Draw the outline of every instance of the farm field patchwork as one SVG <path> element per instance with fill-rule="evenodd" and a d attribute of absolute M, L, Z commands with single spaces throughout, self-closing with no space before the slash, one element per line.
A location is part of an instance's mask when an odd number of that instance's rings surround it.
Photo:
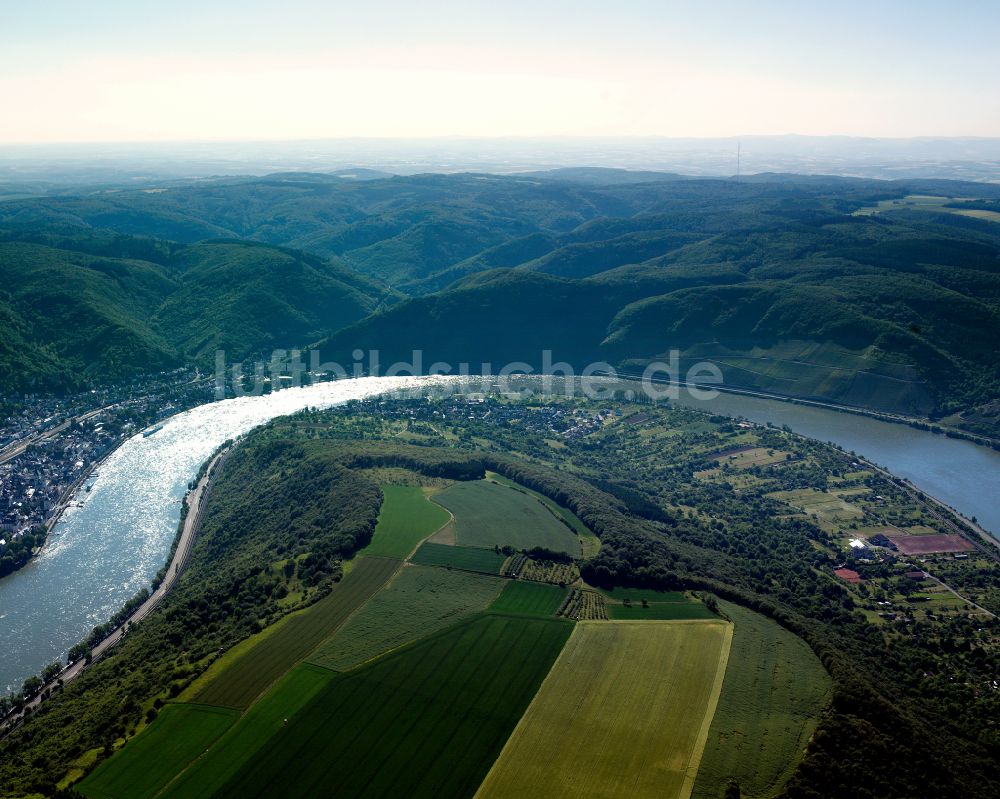
<path fill-rule="evenodd" d="M 248 754 L 239 772 L 213 795 L 225 797 L 313 796 L 333 791 L 338 795 L 376 797 L 456 797 L 472 795 L 569 637 L 573 625 L 556 620 L 486 614 L 390 654 L 355 671 L 336 674 L 287 724 L 279 726 L 262 750 Z M 198 763 L 204 769 L 213 770 L 213 751 Z"/>
<path fill-rule="evenodd" d="M 379 592 L 339 630 L 310 656 L 311 662 L 339 671 L 347 670 L 390 650 L 444 628 L 486 608 L 499 594 L 505 583 L 501 578 L 433 567 L 412 565 L 404 567 L 388 586 Z"/>
<path fill-rule="evenodd" d="M 395 485 L 382 485 L 384 499 L 372 540 L 359 554 L 364 555 L 389 557 L 405 559 L 421 541 L 446 524 L 450 518 L 447 512 L 429 500 L 427 491 L 419 486 Z"/>
<path fill-rule="evenodd" d="M 325 686 L 334 678 L 335 672 L 308 664 L 300 664 L 289 672 L 263 697 L 252 706 L 216 743 L 205 756 L 198 759 L 158 796 L 168 799 L 208 799 L 231 779 L 245 763 L 255 758 L 257 754 L 281 728 Z M 203 753 L 202 749 L 194 752 L 192 759 Z"/>
<path fill-rule="evenodd" d="M 420 547 L 410 560 L 415 564 L 444 567 L 476 572 L 491 575 L 498 575 L 507 557 L 492 550 L 459 546 L 452 546 L 427 542 Z"/>
<path fill-rule="evenodd" d="M 238 711 L 199 705 L 167 704 L 150 726 L 88 776 L 76 789 L 85 796 L 95 799 L 150 799 L 163 789 L 172 778 L 216 741 L 239 717 Z"/>
<path fill-rule="evenodd" d="M 484 480 L 457 483 L 435 495 L 434 501 L 451 511 L 455 515 L 456 543 L 463 546 L 492 548 L 496 546 L 511 546 L 519 550 L 540 547 L 577 556 L 582 552 L 578 536 L 538 499 L 516 488 Z"/>
<path fill-rule="evenodd" d="M 793 771 L 831 695 L 832 683 L 821 663 L 805 642 L 770 619 L 728 602 L 720 601 L 720 609 L 735 623 L 732 646 L 718 707 L 712 722 L 692 795 L 693 799 L 719 799 L 732 778 L 739 783 L 743 798 L 756 799 L 772 796 Z"/>
<path fill-rule="evenodd" d="M 599 796 L 632 799 L 686 797 L 691 788 L 725 672 L 733 626 L 720 620 L 663 622 L 579 622 L 558 661 L 475 796 L 481 799 Z"/>
<path fill-rule="evenodd" d="M 296 663 L 304 658 L 346 621 L 350 615 L 380 589 L 401 566 L 401 561 L 385 558 L 365 557 L 357 560 L 353 569 L 331 590 L 330 594 L 304 610 L 283 619 L 261 634 L 258 642 L 241 653 L 239 657 L 225 662 L 221 668 L 209 670 L 190 698 L 197 703 L 244 709 L 269 686 Z"/>
<path fill-rule="evenodd" d="M 490 609 L 494 611 L 541 616 L 554 616 L 563 603 L 567 593 L 567 589 L 545 584 L 519 581 L 509 581 L 501 594 L 493 603 Z"/>

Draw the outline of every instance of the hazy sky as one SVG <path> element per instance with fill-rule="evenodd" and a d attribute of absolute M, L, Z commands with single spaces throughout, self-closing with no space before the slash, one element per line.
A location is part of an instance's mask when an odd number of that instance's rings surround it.
<path fill-rule="evenodd" d="M 1000 3 L 995 0 L 939 2 L 885 0 L 694 2 L 619 0 L 388 1 L 252 0 L 0 0 L 0 142 L 43 142 L 323 138 L 361 136 L 649 135 L 715 136 L 794 133 L 887 136 L 942 135 L 1000 136 Z"/>

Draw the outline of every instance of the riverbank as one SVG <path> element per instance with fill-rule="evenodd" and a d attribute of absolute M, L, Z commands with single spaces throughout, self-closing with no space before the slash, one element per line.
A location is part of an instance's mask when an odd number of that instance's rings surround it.
<path fill-rule="evenodd" d="M 157 608 L 180 577 L 188 561 L 201 524 L 203 511 L 211 492 L 218 469 L 232 450 L 230 446 L 216 454 L 208 464 L 199 482 L 184 498 L 187 509 L 174 552 L 166 567 L 163 579 L 158 586 L 150 595 L 126 620 L 91 649 L 87 657 L 81 658 L 66 666 L 55 679 L 43 686 L 39 693 L 16 712 L 9 715 L 0 725 L 0 737 L 4 737 L 14 731 L 25 717 L 34 712 L 44 700 L 75 679 L 88 667 L 99 660 L 113 647 L 125 639 L 131 626 L 139 623 Z"/>
<path fill-rule="evenodd" d="M 921 431 L 969 442 L 995 450 L 1000 452 L 1000 439 L 978 435 L 956 427 L 943 425 L 926 418 L 886 412 L 825 400 L 819 400 L 718 384 L 703 384 L 673 380 L 650 378 L 653 383 L 675 388 L 691 388 L 702 391 L 717 391 L 727 394 L 752 397 L 802 406 L 811 407 L 870 418 L 894 424 L 901 424 Z M 618 371 L 614 375 L 630 382 L 640 382 L 643 375 Z"/>
<path fill-rule="evenodd" d="M 48 518 L 44 522 L 45 538 L 41 546 L 34 549 L 26 561 L 18 565 L 10 572 L 0 576 L 0 580 L 7 578 L 29 565 L 44 552 L 51 542 L 53 530 L 67 508 L 72 504 L 83 485 L 116 451 L 128 441 L 128 436 L 119 440 L 81 473 L 61 494 Z M 34 441 L 29 443 L 19 452 L 6 458 L 7 461 L 22 454 L 31 443 L 37 443 L 41 440 L 51 438 L 66 429 L 73 423 L 80 422 L 91 418 L 115 406 L 109 406 L 96 409 L 66 422 Z"/>

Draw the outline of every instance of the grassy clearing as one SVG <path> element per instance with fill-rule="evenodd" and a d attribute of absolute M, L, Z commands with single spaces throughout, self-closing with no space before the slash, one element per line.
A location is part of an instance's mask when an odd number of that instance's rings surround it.
<path fill-rule="evenodd" d="M 535 498 L 565 522 L 579 537 L 582 549 L 582 557 L 587 558 L 592 557 L 598 553 L 600 546 L 600 540 L 572 511 L 563 507 L 548 497 L 494 472 L 487 472 L 487 477 L 492 481 L 525 493 Z"/>
<path fill-rule="evenodd" d="M 165 799 L 207 799 L 226 784 L 247 761 L 254 759 L 256 755 L 296 712 L 302 708 L 334 678 L 335 674 L 329 670 L 307 664 L 301 664 L 289 672 L 229 730 L 216 743 L 205 756 L 196 761 L 159 796 Z"/>
<path fill-rule="evenodd" d="M 274 734 L 262 750 L 247 753 L 242 769 L 215 794 L 220 797 L 326 795 L 380 797 L 463 797 L 473 794 L 565 643 L 573 626 L 554 620 L 486 614 L 380 659 L 358 670 L 337 674 L 309 703 Z M 204 765 L 211 768 L 211 756 Z"/>
<path fill-rule="evenodd" d="M 416 564 L 457 569 L 492 575 L 498 575 L 502 566 L 506 560 L 505 556 L 497 553 L 491 549 L 484 549 L 438 544 L 429 542 L 422 545 L 410 560 Z"/>
<path fill-rule="evenodd" d="M 805 643 L 773 621 L 733 604 L 720 601 L 720 608 L 735 623 L 731 653 L 717 711 L 713 720 L 692 795 L 693 799 L 716 799 L 722 795 L 730 779 L 735 779 L 748 799 L 772 796 L 794 770 L 830 696 L 832 682 L 820 662 Z"/>
<path fill-rule="evenodd" d="M 540 547 L 577 556 L 581 554 L 581 544 L 576 534 L 539 500 L 522 490 L 485 480 L 475 480 L 456 484 L 434 496 L 435 501 L 452 512 L 456 520 L 456 544 L 464 546 L 489 548 L 508 545 L 520 550 Z"/>
<path fill-rule="evenodd" d="M 861 509 L 835 494 L 811 488 L 772 492 L 769 497 L 785 502 L 807 514 L 813 516 L 823 529 L 836 529 L 840 526 L 860 520 L 864 515 Z"/>
<path fill-rule="evenodd" d="M 661 592 L 642 589 L 617 588 L 599 591 L 607 598 L 607 617 L 616 620 L 648 620 L 716 619 L 719 617 L 702 602 L 681 592 Z"/>
<path fill-rule="evenodd" d="M 358 554 L 364 555 L 390 557 L 404 559 L 417 547 L 419 543 L 448 522 L 450 518 L 447 512 L 430 501 L 426 490 L 419 486 L 387 485 L 380 486 L 384 496 L 372 542 Z"/>
<path fill-rule="evenodd" d="M 540 583 L 516 581 L 509 581 L 502 593 L 493 603 L 489 609 L 499 612 L 505 612 L 538 616 L 554 616 L 562 604 L 566 596 L 566 589 Z"/>
<path fill-rule="evenodd" d="M 442 629 L 486 608 L 501 590 L 505 580 L 472 573 L 420 566 L 406 566 L 387 587 L 378 593 L 330 639 L 323 643 L 309 661 L 339 671 L 347 670 L 388 651 Z"/>
<path fill-rule="evenodd" d="M 720 622 L 581 622 L 476 795 L 484 799 L 515 796 L 519 799 L 584 796 L 621 797 L 629 799 L 686 797 L 691 786 L 721 686 L 732 634 L 732 625 Z"/>
<path fill-rule="evenodd" d="M 948 209 L 957 215 L 980 219 L 1000 223 L 1000 212 L 981 209 Z"/>
<path fill-rule="evenodd" d="M 976 198 L 957 198 L 927 195 L 908 195 L 901 199 L 882 200 L 875 206 L 855 210 L 854 215 L 875 215 L 889 211 L 908 209 L 948 213 L 991 221 L 1000 222 L 1000 213 L 990 210 L 949 207 L 951 203 Z"/>
<path fill-rule="evenodd" d="M 240 709 L 248 708 L 251 702 L 294 665 L 308 655 L 347 620 L 349 616 L 385 584 L 401 565 L 400 561 L 383 558 L 366 557 L 357 560 L 355 566 L 327 596 L 308 608 L 283 619 L 271 634 L 261 636 L 258 641 L 212 674 L 193 694 L 194 700 L 200 703 Z"/>
<path fill-rule="evenodd" d="M 790 453 L 778 450 L 769 449 L 764 447 L 756 447 L 717 459 L 720 464 L 727 464 L 737 469 L 748 469 L 755 466 L 766 466 L 786 461 L 790 458 Z"/>
<path fill-rule="evenodd" d="M 235 722 L 239 715 L 237 711 L 207 706 L 178 704 L 165 706 L 157 718 L 148 728 L 90 774 L 76 789 L 85 796 L 102 799 L 151 799 L 180 771 L 201 754 Z"/>
<path fill-rule="evenodd" d="M 613 620 L 668 620 L 719 619 L 704 603 L 693 601 L 679 602 L 649 603 L 644 608 L 641 603 L 628 605 L 612 603 L 607 603 L 608 617 Z"/>
<path fill-rule="evenodd" d="M 613 589 L 595 589 L 609 600 L 621 602 L 628 600 L 634 603 L 640 603 L 644 599 L 650 602 L 676 602 L 681 603 L 690 601 L 683 592 L 671 591 L 658 591 L 651 589 L 644 589 L 617 587 Z"/>

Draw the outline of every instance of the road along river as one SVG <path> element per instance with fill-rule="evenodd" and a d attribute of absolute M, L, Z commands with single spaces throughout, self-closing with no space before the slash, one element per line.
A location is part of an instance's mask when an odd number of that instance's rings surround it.
<path fill-rule="evenodd" d="M 247 397 L 206 404 L 167 419 L 160 430 L 147 437 L 138 434 L 109 456 L 89 482 L 92 488 L 77 495 L 84 507 L 69 507 L 57 523 L 45 548 L 33 562 L 0 581 L 0 692 L 18 691 L 24 679 L 61 657 L 96 626 L 105 622 L 127 601 L 148 584 L 166 561 L 177 529 L 181 505 L 189 481 L 195 477 L 202 463 L 224 442 L 276 417 L 309 407 L 324 408 L 390 391 L 442 382 L 442 378 L 371 377 L 287 389 L 259 397 Z"/>

